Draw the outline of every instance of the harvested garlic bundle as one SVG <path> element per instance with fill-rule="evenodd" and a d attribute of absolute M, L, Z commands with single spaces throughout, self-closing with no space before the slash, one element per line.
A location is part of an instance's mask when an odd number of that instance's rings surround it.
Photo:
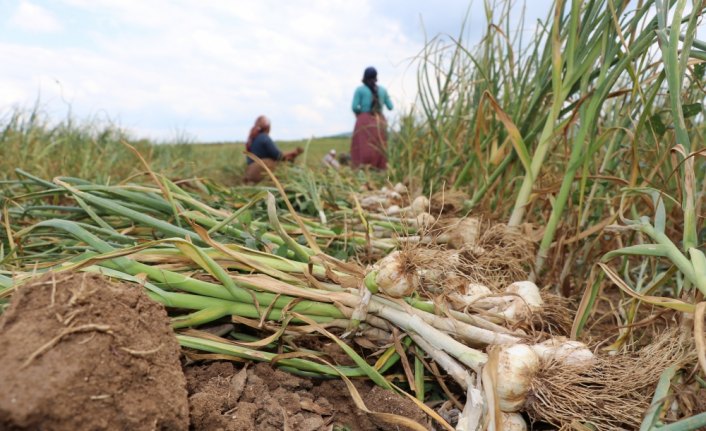
<path fill-rule="evenodd" d="M 416 198 L 413 201 L 410 208 L 412 212 L 416 215 L 424 213 L 428 211 L 430 204 L 429 199 L 422 195 L 421 195 Z"/>
<path fill-rule="evenodd" d="M 501 416 L 502 428 L 505 431 L 527 431 L 527 425 L 524 419 L 521 414 L 517 413 L 511 413 L 501 412 Z"/>
<path fill-rule="evenodd" d="M 531 384 L 533 378 L 539 370 L 540 361 L 538 356 L 531 347 L 525 344 L 517 344 L 506 347 L 502 347 L 498 355 L 496 375 L 497 376 L 496 389 L 499 400 L 498 404 L 500 409 L 505 412 L 516 412 L 522 407 L 526 400 Z"/>
<path fill-rule="evenodd" d="M 374 265 L 372 271 L 367 275 L 374 277 L 374 285 L 384 293 L 391 297 L 396 298 L 407 296 L 414 292 L 419 285 L 419 279 L 415 273 L 406 273 L 402 261 L 400 251 L 395 251 L 390 254 L 379 261 Z"/>
<path fill-rule="evenodd" d="M 389 191 L 385 193 L 385 196 L 392 202 L 401 202 L 402 198 L 402 196 L 397 192 L 393 190 L 394 191 Z"/>
<path fill-rule="evenodd" d="M 485 286 L 474 283 L 469 284 L 464 295 L 453 295 L 452 299 L 463 306 L 471 306 L 488 311 L 512 322 L 516 322 L 529 317 L 534 313 L 541 311 L 544 303 L 541 297 L 539 289 L 533 282 L 527 281 L 512 283 L 512 284 L 505 289 L 505 295 L 499 295 L 491 296 L 491 290 Z"/>
<path fill-rule="evenodd" d="M 397 205 L 390 205 L 385 212 L 388 216 L 395 215 L 399 214 L 401 212 L 401 208 Z"/>
<path fill-rule="evenodd" d="M 493 293 L 487 286 L 477 283 L 469 283 L 466 288 L 465 296 L 472 298 L 477 298 L 490 295 Z"/>
<path fill-rule="evenodd" d="M 453 251 L 438 251 L 434 253 L 438 259 L 437 264 L 426 267 L 419 267 L 416 271 L 420 278 L 432 282 L 443 283 L 445 286 L 451 283 L 455 286 L 460 286 L 465 284 L 465 279 L 459 275 L 457 268 L 461 265 L 462 261 L 461 255 L 457 252 Z"/>
<path fill-rule="evenodd" d="M 406 186 L 402 183 L 396 183 L 393 188 L 393 190 L 401 195 L 404 195 L 408 193 L 408 190 Z"/>
<path fill-rule="evenodd" d="M 383 196 L 372 195 L 370 196 L 366 196 L 361 199 L 360 203 L 363 208 L 376 209 L 383 207 L 388 207 L 390 204 L 389 199 Z"/>
<path fill-rule="evenodd" d="M 540 312 L 544 304 L 539 289 L 536 284 L 530 281 L 521 281 L 513 283 L 505 289 L 505 293 L 513 294 L 501 297 L 506 301 L 489 311 L 497 313 L 507 320 L 515 322 L 528 318 L 534 313 Z"/>
<path fill-rule="evenodd" d="M 532 311 L 538 311 L 542 309 L 544 302 L 541 296 L 540 291 L 537 285 L 530 281 L 519 281 L 512 284 L 505 289 L 506 293 L 516 294 L 520 296 Z"/>
<path fill-rule="evenodd" d="M 460 220 L 448 233 L 448 245 L 455 249 L 472 248 L 477 245 L 480 234 L 480 221 L 476 218 L 468 217 Z"/>
<path fill-rule="evenodd" d="M 450 293 L 448 297 L 453 303 L 457 305 L 457 309 L 462 309 L 470 305 L 478 306 L 480 301 L 482 301 L 492 295 L 492 291 L 487 287 L 481 284 L 475 283 L 470 283 L 466 285 L 463 293 L 457 292 Z M 494 303 L 489 306 L 494 307 Z"/>
<path fill-rule="evenodd" d="M 425 229 L 430 227 L 434 224 L 436 220 L 434 216 L 425 212 L 423 212 L 418 214 L 415 220 L 416 227 L 419 229 Z"/>
<path fill-rule="evenodd" d="M 555 361 L 567 366 L 580 367 L 589 367 L 594 363 L 595 357 L 591 350 L 589 350 L 585 344 L 574 340 L 570 340 L 565 337 L 556 337 L 532 346 L 533 350 L 543 362 L 548 362 Z"/>
<path fill-rule="evenodd" d="M 552 360 L 564 365 L 584 370 L 594 364 L 595 358 L 592 352 L 582 343 L 566 339 L 565 337 L 557 337 L 536 345 L 516 344 L 506 347 L 502 347 L 498 353 L 496 362 L 497 366 L 496 372 L 497 378 L 496 389 L 500 409 L 505 412 L 515 412 L 521 409 L 527 400 L 527 396 L 534 380 L 536 378 L 542 364 Z"/>

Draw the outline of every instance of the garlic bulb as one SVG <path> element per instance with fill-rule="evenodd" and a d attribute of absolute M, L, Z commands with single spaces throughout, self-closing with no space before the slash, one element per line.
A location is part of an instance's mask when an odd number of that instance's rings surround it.
<path fill-rule="evenodd" d="M 463 292 L 453 292 L 447 296 L 456 304 L 458 309 L 474 304 L 481 298 L 483 298 L 492 293 L 489 288 L 483 285 L 475 283 L 469 283 Z"/>
<path fill-rule="evenodd" d="M 361 206 L 365 208 L 377 209 L 377 208 L 389 206 L 390 202 L 387 198 L 381 196 L 377 196 L 373 195 L 374 196 L 367 196 L 363 197 L 360 201 Z"/>
<path fill-rule="evenodd" d="M 429 208 L 430 203 L 428 198 L 422 195 L 421 195 L 414 199 L 411 205 L 411 209 L 414 214 L 418 214 L 425 213 Z"/>
<path fill-rule="evenodd" d="M 415 221 L 417 228 L 422 229 L 427 228 L 433 225 L 436 220 L 434 216 L 426 212 L 422 212 L 417 215 Z"/>
<path fill-rule="evenodd" d="M 538 344 L 531 346 L 533 350 L 543 362 L 555 361 L 567 366 L 583 367 L 588 367 L 593 364 L 595 357 L 591 350 L 589 350 L 585 344 L 574 340 L 570 340 L 565 337 L 556 337 Z"/>
<path fill-rule="evenodd" d="M 516 322 L 527 319 L 532 315 L 532 311 L 525 301 L 523 299 L 516 297 L 504 296 L 502 298 L 506 301 L 495 308 L 488 311 L 497 313 L 509 322 Z"/>
<path fill-rule="evenodd" d="M 449 233 L 449 245 L 454 248 L 457 249 L 473 247 L 477 244 L 480 234 L 480 221 L 476 218 L 468 217 L 460 220 Z"/>
<path fill-rule="evenodd" d="M 535 283 L 528 281 L 521 281 L 513 283 L 505 289 L 505 292 L 519 295 L 520 297 L 533 312 L 540 311 L 544 303 L 539 290 Z"/>
<path fill-rule="evenodd" d="M 505 431 L 527 431 L 527 425 L 524 419 L 521 414 L 517 413 L 509 413 L 501 412 L 501 416 L 502 428 Z"/>
<path fill-rule="evenodd" d="M 498 314 L 506 318 L 503 312 L 511 306 L 515 297 L 509 296 L 496 296 L 487 286 L 476 283 L 468 283 L 463 294 L 455 292 L 447 296 L 460 308 L 470 306 L 477 308 L 486 310 L 491 313 Z"/>
<path fill-rule="evenodd" d="M 516 412 L 522 407 L 525 401 L 533 379 L 539 369 L 539 357 L 530 346 L 523 344 L 516 344 L 511 346 L 502 348 L 498 356 L 497 367 L 497 374 L 496 390 L 499 400 L 499 406 L 502 411 L 507 412 Z"/>
<path fill-rule="evenodd" d="M 466 288 L 465 296 L 475 298 L 488 295 L 492 293 L 490 289 L 486 286 L 481 284 L 475 283 L 469 283 Z"/>
<path fill-rule="evenodd" d="M 396 183 L 393 188 L 395 192 L 399 193 L 400 195 L 404 195 L 408 193 L 408 190 L 406 186 L 402 183 Z"/>
<path fill-rule="evenodd" d="M 392 205 L 387 208 L 386 213 L 388 215 L 394 215 L 399 214 L 401 210 L 399 206 L 397 205 Z"/>
<path fill-rule="evenodd" d="M 411 274 L 405 273 L 400 258 L 400 251 L 395 251 L 390 254 L 379 261 L 373 266 L 373 270 L 377 272 L 375 276 L 375 283 L 381 291 L 391 297 L 398 298 L 410 295 L 419 285 L 418 277 L 413 273 Z"/>
<path fill-rule="evenodd" d="M 402 197 L 401 196 L 400 194 L 395 191 L 388 191 L 386 194 L 387 198 L 393 201 L 394 202 L 400 202 Z"/>
<path fill-rule="evenodd" d="M 449 250 L 448 251 L 428 249 L 424 254 L 424 249 L 420 249 L 419 256 L 423 259 L 431 257 L 434 262 L 426 264 L 422 263 L 416 270 L 417 274 L 422 278 L 426 279 L 433 283 L 446 284 L 453 282 L 456 287 L 464 286 L 466 282 L 458 282 L 466 279 L 461 277 L 457 268 L 462 264 L 462 254 Z"/>

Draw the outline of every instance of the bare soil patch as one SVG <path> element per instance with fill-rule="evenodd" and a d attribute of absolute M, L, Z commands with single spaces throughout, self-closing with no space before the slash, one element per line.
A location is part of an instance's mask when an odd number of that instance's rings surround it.
<path fill-rule="evenodd" d="M 165 309 L 150 299 L 139 286 L 109 281 L 97 275 L 56 273 L 46 275 L 16 290 L 10 307 L 0 318 L 0 377 L 4 389 L 0 392 L 0 429 L 11 430 L 36 429 L 48 430 L 105 429 L 154 430 L 188 430 L 188 412 L 186 384 L 179 359 L 180 348 L 171 328 Z"/>
<path fill-rule="evenodd" d="M 318 380 L 303 378 L 272 368 L 269 364 L 261 363 L 244 367 L 227 362 L 214 362 L 203 365 L 192 365 L 186 368 L 192 429 L 196 431 L 214 430 L 237 431 L 259 430 L 266 431 L 292 430 L 307 431 L 330 430 L 371 431 L 403 429 L 382 422 L 358 409 L 353 402 L 344 383 L 339 380 Z M 374 385 L 368 381 L 359 380 L 354 383 L 368 408 L 374 411 L 392 413 L 411 418 L 422 424 L 428 423 L 425 414 L 411 401 Z"/>

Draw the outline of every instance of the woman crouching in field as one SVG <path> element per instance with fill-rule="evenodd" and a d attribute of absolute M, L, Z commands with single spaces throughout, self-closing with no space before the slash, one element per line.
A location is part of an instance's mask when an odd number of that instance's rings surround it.
<path fill-rule="evenodd" d="M 292 161 L 304 151 L 299 147 L 290 152 L 284 153 L 277 147 L 269 135 L 271 124 L 269 119 L 265 116 L 261 114 L 256 120 L 254 125 L 251 129 L 246 144 L 246 151 L 253 154 L 262 160 L 267 167 L 273 171 L 278 161 Z M 244 182 L 249 183 L 256 183 L 262 180 L 264 169 L 247 155 L 246 160 L 247 165 L 244 177 Z"/>
<path fill-rule="evenodd" d="M 385 169 L 387 164 L 386 151 L 387 139 L 386 134 L 387 124 L 383 112 L 383 105 L 392 111 L 393 105 L 385 88 L 377 85 L 377 72 L 375 68 L 369 67 L 364 70 L 363 84 L 356 89 L 353 100 L 352 109 L 356 116 L 356 122 L 352 138 L 351 149 L 351 161 L 354 168 L 367 165 L 380 169 Z"/>

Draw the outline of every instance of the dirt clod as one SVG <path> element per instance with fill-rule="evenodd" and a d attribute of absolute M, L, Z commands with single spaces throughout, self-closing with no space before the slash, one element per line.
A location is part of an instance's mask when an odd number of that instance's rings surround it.
<path fill-rule="evenodd" d="M 0 394 L 0 429 L 18 430 L 31 429 L 54 430 L 74 430 L 79 429 L 188 430 L 188 410 L 185 380 L 179 361 L 179 345 L 171 330 L 166 312 L 162 306 L 150 300 L 139 286 L 111 281 L 98 275 L 53 273 L 43 276 L 19 288 L 13 296 L 11 305 L 0 319 L 0 377 L 4 387 Z"/>

